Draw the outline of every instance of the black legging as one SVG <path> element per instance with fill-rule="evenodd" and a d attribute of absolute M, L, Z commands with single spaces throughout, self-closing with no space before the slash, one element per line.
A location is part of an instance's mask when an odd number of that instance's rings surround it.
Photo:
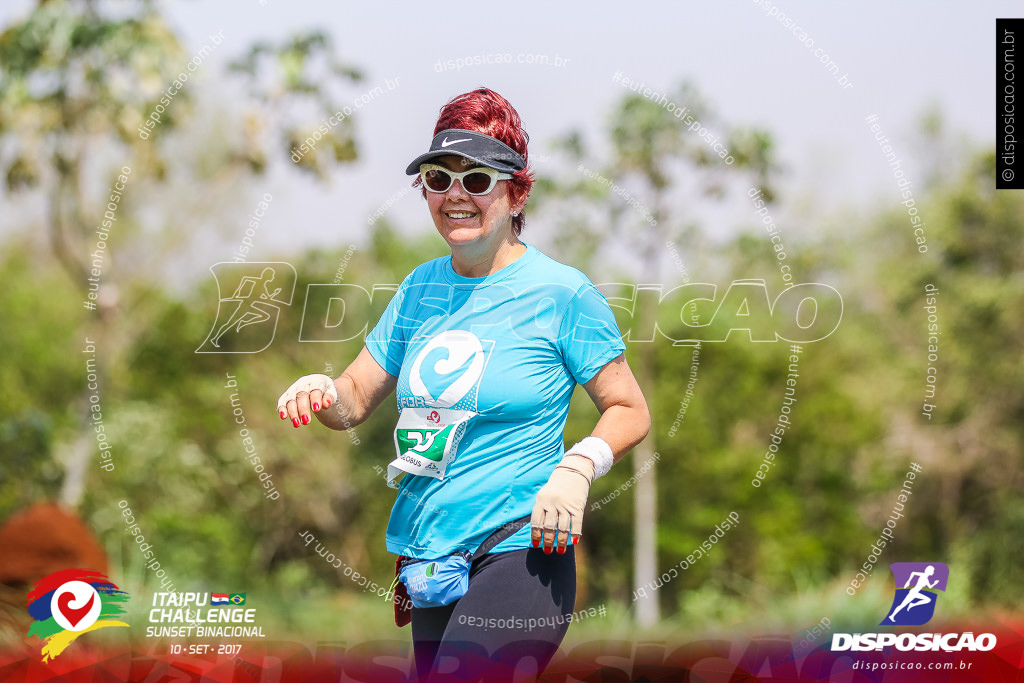
<path fill-rule="evenodd" d="M 510 680 L 512 672 L 541 673 L 553 657 L 567 630 L 575 602 L 576 578 L 574 548 L 570 544 L 564 554 L 545 554 L 540 547 L 484 555 L 471 563 L 468 589 L 464 596 L 450 605 L 433 608 L 412 608 L 411 613 L 416 669 L 421 681 Z"/>

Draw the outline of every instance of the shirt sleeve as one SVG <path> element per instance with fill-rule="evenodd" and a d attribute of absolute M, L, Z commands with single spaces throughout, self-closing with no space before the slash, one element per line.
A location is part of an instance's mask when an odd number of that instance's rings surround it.
<path fill-rule="evenodd" d="M 408 329 L 401 322 L 401 311 L 411 275 L 402 282 L 394 296 L 390 301 L 377 324 L 365 338 L 365 346 L 376 362 L 390 375 L 398 377 L 400 373 L 405 354 L 408 339 L 405 333 Z"/>
<path fill-rule="evenodd" d="M 626 349 L 614 316 L 606 297 L 591 283 L 587 282 L 576 293 L 570 301 L 561 321 L 557 343 L 566 366 L 578 384 L 584 384 L 595 376 L 603 366 L 621 354 Z"/>

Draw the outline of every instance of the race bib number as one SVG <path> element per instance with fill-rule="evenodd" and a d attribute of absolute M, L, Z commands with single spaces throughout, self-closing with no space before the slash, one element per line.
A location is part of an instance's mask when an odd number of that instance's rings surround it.
<path fill-rule="evenodd" d="M 405 473 L 442 479 L 447 467 L 456 457 L 458 445 L 465 431 L 467 421 L 478 413 L 471 411 L 432 407 L 407 407 L 402 409 L 394 434 L 397 457 L 388 466 L 388 486 L 396 489 L 399 480 Z"/>

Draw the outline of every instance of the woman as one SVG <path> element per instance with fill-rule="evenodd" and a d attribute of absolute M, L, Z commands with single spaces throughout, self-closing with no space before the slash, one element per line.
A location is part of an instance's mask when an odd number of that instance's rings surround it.
<path fill-rule="evenodd" d="M 388 467 L 388 485 L 401 487 L 387 529 L 387 551 L 410 558 L 433 560 L 461 551 L 472 553 L 497 530 L 527 515 L 530 521 L 470 564 L 468 590 L 451 604 L 411 609 L 416 668 L 423 674 L 436 668 L 452 655 L 465 670 L 489 659 L 511 667 L 527 656 L 522 665 L 544 670 L 567 631 L 575 600 L 574 546 L 581 537 L 583 512 L 591 483 L 646 436 L 651 423 L 646 402 L 623 356 L 624 345 L 607 301 L 581 271 L 554 261 L 520 239 L 525 220 L 523 209 L 534 179 L 528 167 L 527 137 L 515 108 L 496 92 L 483 88 L 455 97 L 441 109 L 430 149 L 408 165 L 407 174 L 416 174 L 436 228 L 452 254 L 423 264 L 406 277 L 354 362 L 335 380 L 320 374 L 300 378 L 278 400 L 279 415 L 297 427 L 310 423 L 312 414 L 325 426 L 341 430 L 360 424 L 396 388 L 400 415 L 396 431 L 396 457 Z M 582 384 L 601 414 L 591 435 L 564 453 L 562 434 L 575 384 Z"/>

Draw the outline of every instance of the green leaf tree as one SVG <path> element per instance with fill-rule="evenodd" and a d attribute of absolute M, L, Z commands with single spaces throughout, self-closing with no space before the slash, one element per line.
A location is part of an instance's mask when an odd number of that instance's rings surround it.
<path fill-rule="evenodd" d="M 331 43 L 322 33 L 297 37 L 281 46 L 259 44 L 228 73 L 227 87 L 244 87 L 248 95 L 227 117 L 202 117 L 196 100 L 198 75 L 213 69 L 208 60 L 225 38 L 218 33 L 191 56 L 152 3 L 140 1 L 114 11 L 89 0 L 42 0 L 28 16 L 0 33 L 0 168 L 8 195 L 30 195 L 42 202 L 45 212 L 39 232 L 46 235 L 50 250 L 81 296 L 81 302 L 68 302 L 67 315 L 95 348 L 97 383 L 108 397 L 125 371 L 124 353 L 154 319 L 153 291 L 168 277 L 167 264 L 187 257 L 191 230 L 224 226 L 224 205 L 248 181 L 264 173 L 273 156 L 325 179 L 333 167 L 356 159 L 351 117 L 339 122 L 317 146 L 331 150 L 327 155 L 311 153 L 293 161 L 293 147 L 315 132 L 334 111 L 344 86 L 360 78 L 357 70 L 338 62 Z M 75 401 L 83 423 L 71 443 L 54 446 L 63 453 L 64 471 L 61 501 L 73 507 L 82 499 L 87 463 L 94 448 L 87 395 Z M 184 177 L 191 187 L 183 191 L 175 182 Z M 196 185 L 205 189 L 198 195 L 187 191 Z"/>
<path fill-rule="evenodd" d="M 563 230 L 579 248 L 583 262 L 589 262 L 596 252 L 595 244 L 614 243 L 620 264 L 624 253 L 636 261 L 646 283 L 660 282 L 660 264 L 667 242 L 679 239 L 682 227 L 692 220 L 679 190 L 698 189 L 692 195 L 699 200 L 723 198 L 730 183 L 741 177 L 753 178 L 770 197 L 774 167 L 772 138 L 764 131 L 733 126 L 714 114 L 693 85 L 683 84 L 666 98 L 678 106 L 673 111 L 658 99 L 628 94 L 614 109 L 609 124 L 611 152 L 605 160 L 589 161 L 583 135 L 573 131 L 559 144 L 578 167 L 568 179 L 548 180 L 540 185 L 539 204 L 563 216 L 572 215 L 572 229 Z M 633 589 L 652 583 L 659 574 L 657 558 L 657 492 L 656 431 L 633 450 L 636 478 L 633 538 Z M 656 394 L 655 354 L 650 343 L 659 344 L 655 331 L 658 298 L 638 291 L 632 298 L 631 325 L 629 356 L 637 378 L 649 399 Z M 640 626 L 652 626 L 660 617 L 657 597 L 637 600 L 636 619 Z M 729 159 L 720 156 L 706 139 L 688 127 L 695 120 L 706 130 L 716 130 Z"/>

